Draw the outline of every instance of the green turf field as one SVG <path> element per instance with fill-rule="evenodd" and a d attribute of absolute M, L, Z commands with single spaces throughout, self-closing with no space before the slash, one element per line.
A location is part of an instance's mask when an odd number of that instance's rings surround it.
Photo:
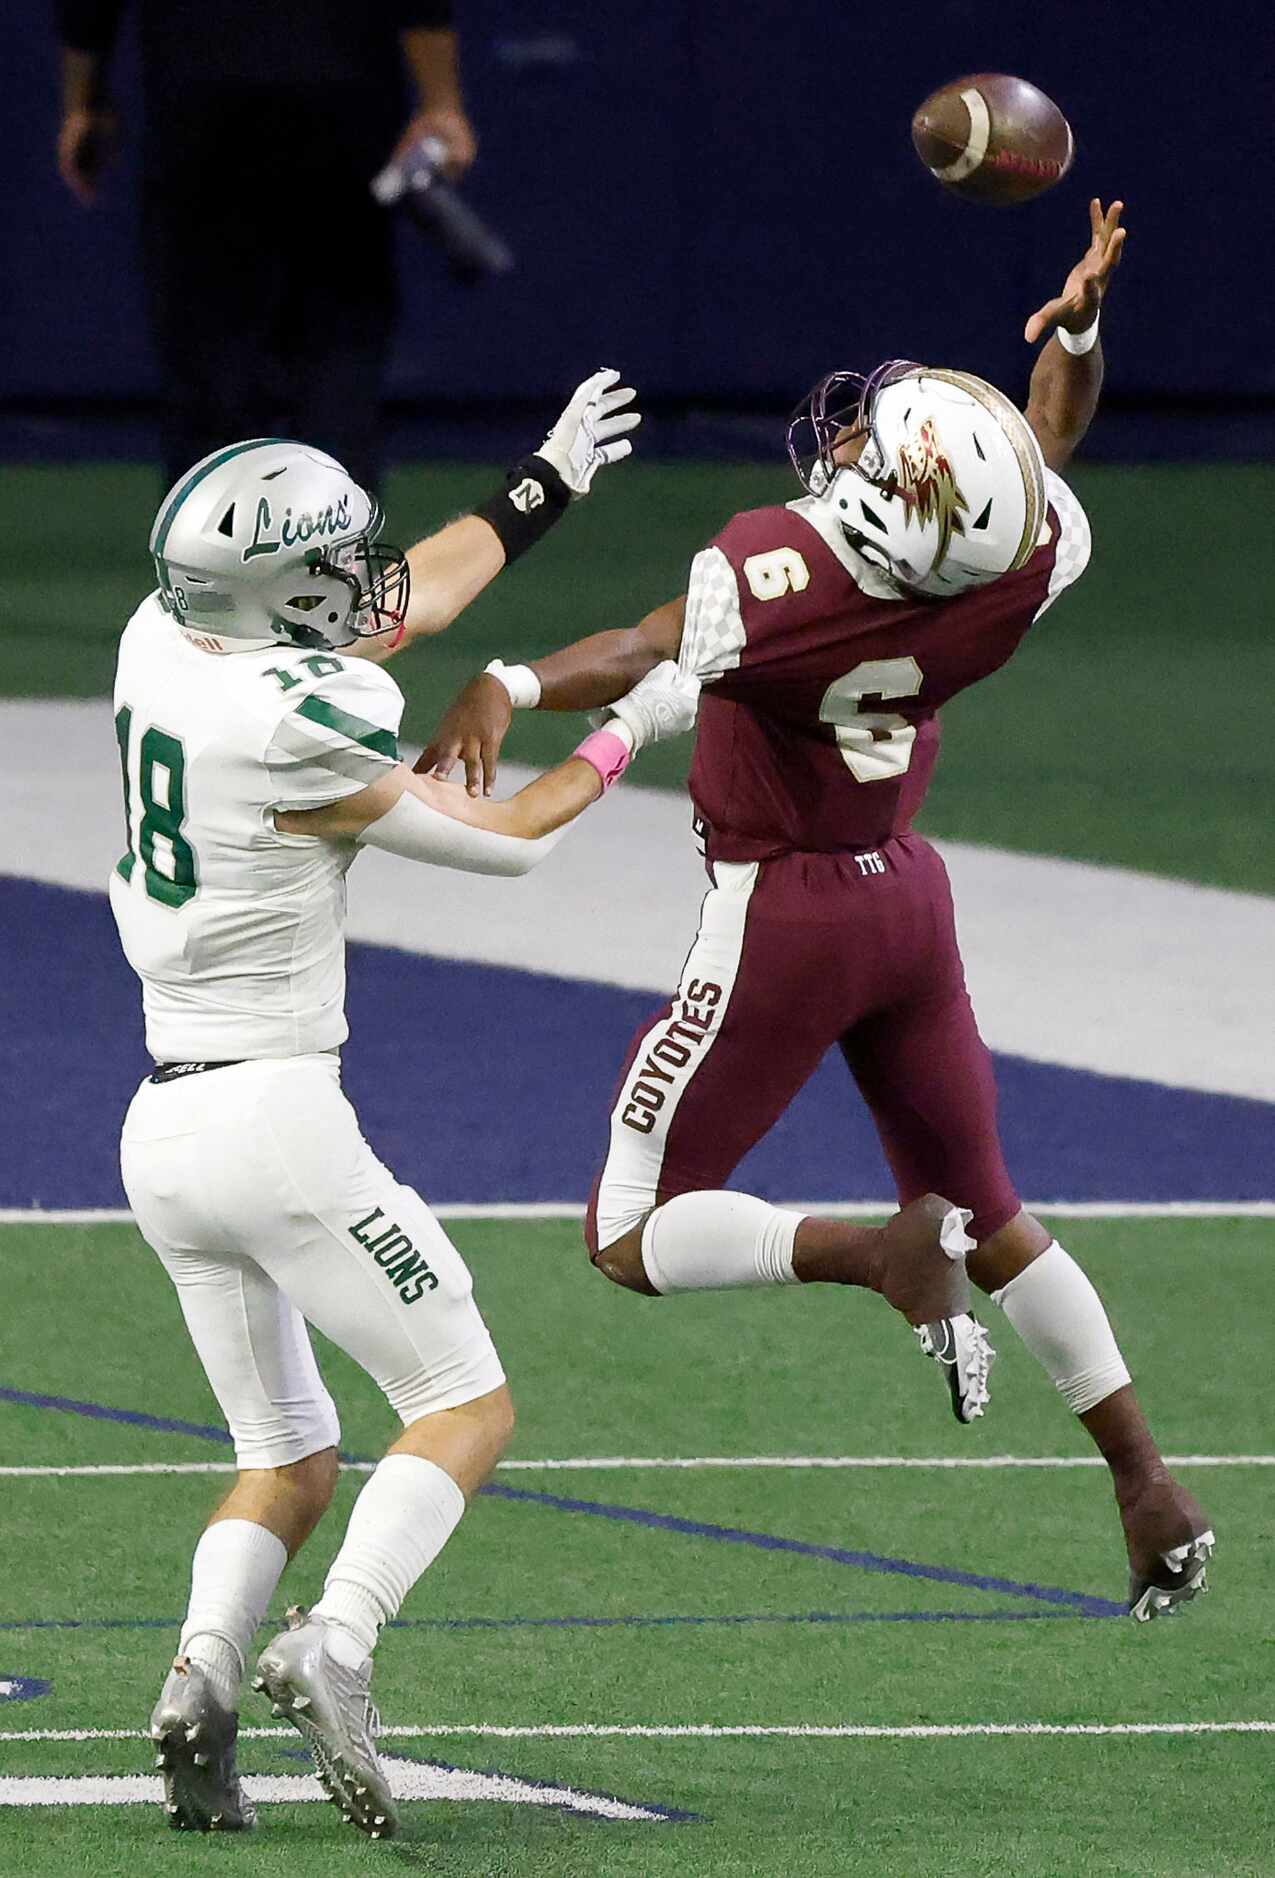
<path fill-rule="evenodd" d="M 1255 528 L 1275 507 L 1275 470 L 1268 466 L 1080 468 L 1074 480 L 1094 522 L 1095 552 L 1090 571 L 1004 672 L 955 701 L 944 713 L 947 748 L 923 818 L 927 833 L 1089 859 L 1255 891 L 1275 892 L 1275 848 L 1268 836 L 1270 769 L 1269 700 L 1275 693 L 1275 637 L 1269 628 L 1265 564 L 1251 551 Z M 635 463 L 583 505 L 551 541 L 482 597 L 447 637 L 408 654 L 397 669 L 409 697 L 406 730 L 423 739 L 455 686 L 492 656 L 528 656 L 602 625 L 624 624 L 679 591 L 689 557 L 734 510 L 791 496 L 792 484 L 781 467 Z M 114 637 L 151 582 L 144 547 L 159 487 L 146 468 L 105 466 L 12 468 L 6 472 L 8 606 L 0 614 L 0 695 L 92 695 L 110 690 Z M 494 472 L 473 464 L 402 470 L 390 482 L 391 529 L 404 541 L 480 499 Z M 558 757 L 570 746 L 571 728 L 546 715 L 522 713 L 508 751 L 534 762 Z M 680 781 L 687 754 L 683 743 L 646 755 L 634 774 L 641 783 Z"/>
<path fill-rule="evenodd" d="M 875 1726 L 1275 1721 L 1266 1585 L 1275 1536 L 1268 1469 L 1195 1465 L 1189 1475 L 1222 1539 L 1212 1594 L 1174 1622 L 1139 1627 L 1028 1596 L 1031 1584 L 1119 1599 L 1123 1549 L 1103 1474 L 1097 1469 L 509 1469 L 497 1481 L 526 1491 L 1016 1582 L 1020 1589 L 981 1588 L 542 1503 L 484 1497 L 381 1647 L 377 1688 L 386 1724 L 432 1731 L 386 1742 L 391 1753 L 584 1789 L 697 1817 L 617 1824 L 540 1806 L 472 1801 L 407 1804 L 403 1839 L 382 1848 L 356 1839 L 324 1804 L 272 1804 L 251 1842 L 178 1839 L 150 1805 L 0 1808 L 0 1872 L 42 1878 L 207 1872 L 332 1874 L 375 1867 L 486 1878 L 773 1878 L 956 1878 L 1251 1878 L 1274 1872 L 1269 1735 L 876 1737 L 501 1737 L 447 1732 L 462 1726 Z M 1083 1438 L 1002 1322 L 993 1415 L 973 1431 L 951 1422 L 940 1383 L 878 1300 L 824 1290 L 645 1301 L 614 1291 L 587 1269 L 570 1222 L 455 1224 L 522 1409 L 513 1458 L 757 1456 L 1083 1456 Z M 144 1720 L 174 1638 L 194 1536 L 221 1483 L 205 1475 L 4 1477 L 0 1675 L 46 1679 L 50 1694 L 0 1705 L 0 1778 L 144 1774 L 145 1742 L 13 1740 L 13 1730 L 130 1730 Z M 1101 1284 L 1166 1450 L 1205 1456 L 1275 1455 L 1275 1415 L 1269 1390 L 1269 1222 L 1066 1220 L 1058 1230 Z M 0 1385 L 203 1424 L 217 1418 L 165 1278 L 129 1226 L 1 1228 Z M 196 1437 L 0 1401 L 0 1446 L 6 1466 L 225 1462 L 225 1450 Z M 350 1452 L 374 1456 L 391 1433 L 391 1417 L 361 1373 L 325 1350 Z M 339 1529 L 331 1515 L 279 1600 L 314 1596 Z M 291 1736 L 246 1742 L 249 1772 L 301 1774 Z M 692 1620 L 562 1625 L 504 1621 L 565 1618 Z M 914 1618 L 921 1613 L 976 1612 L 984 1621 Z M 336 1510 L 348 1508 L 359 1476 L 345 1475 Z M 271 1725 L 252 1696 L 244 1724 Z"/>

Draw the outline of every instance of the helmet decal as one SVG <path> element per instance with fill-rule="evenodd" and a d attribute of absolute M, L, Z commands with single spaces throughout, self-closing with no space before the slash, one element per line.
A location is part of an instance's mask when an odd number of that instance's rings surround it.
<path fill-rule="evenodd" d="M 1044 463 L 1035 436 L 1025 418 L 1006 396 L 988 382 L 965 372 L 932 367 L 929 375 L 963 389 L 987 410 L 1011 445 L 1022 476 L 1026 505 L 1022 533 L 1008 571 L 1014 571 L 1022 566 L 1036 549 L 1047 510 L 1047 499 L 1044 480 Z M 975 447 L 983 454 L 976 437 Z"/>
<path fill-rule="evenodd" d="M 338 500 L 315 513 L 304 511 L 294 517 L 291 507 L 286 508 L 276 531 L 269 500 L 264 496 L 258 498 L 252 541 L 241 553 L 244 564 L 257 556 L 278 553 L 280 548 L 301 545 L 316 537 L 338 538 L 350 531 L 352 519 L 348 492 L 342 492 Z"/>
<path fill-rule="evenodd" d="M 953 532 L 965 533 L 962 514 L 968 514 L 969 506 L 958 484 L 932 418 L 926 418 L 911 432 L 898 449 L 897 486 L 907 505 L 909 523 L 914 517 L 921 527 L 932 521 L 937 525 L 937 544 L 932 564 L 937 569 L 946 555 Z"/>

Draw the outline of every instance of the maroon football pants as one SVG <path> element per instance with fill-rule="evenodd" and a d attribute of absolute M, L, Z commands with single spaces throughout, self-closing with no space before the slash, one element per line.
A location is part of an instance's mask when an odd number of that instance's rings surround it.
<path fill-rule="evenodd" d="M 609 1149 L 590 1202 L 587 1232 L 592 1251 L 614 1242 L 653 1206 L 683 1192 L 720 1188 L 749 1149 L 771 1127 L 832 1046 L 838 1045 L 871 1112 L 902 1203 L 933 1190 L 972 1210 L 974 1236 L 983 1240 L 1014 1216 L 1021 1205 L 1004 1164 L 998 1133 L 993 1069 L 966 992 L 946 871 L 936 851 L 918 835 L 906 835 L 866 854 L 792 854 L 763 863 L 718 863 L 674 1000 L 632 1042 L 611 1116 Z"/>

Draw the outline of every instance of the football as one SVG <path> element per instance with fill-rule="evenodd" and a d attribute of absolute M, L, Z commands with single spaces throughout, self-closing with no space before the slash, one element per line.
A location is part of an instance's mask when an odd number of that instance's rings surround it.
<path fill-rule="evenodd" d="M 982 73 L 955 80 L 933 92 L 918 108 L 912 119 L 912 141 L 920 159 L 943 186 L 968 199 L 1008 205 L 1030 200 L 1057 184 L 1068 171 L 1074 154 L 1074 139 L 1066 117 L 1048 96 L 1023 78 L 997 73 Z"/>

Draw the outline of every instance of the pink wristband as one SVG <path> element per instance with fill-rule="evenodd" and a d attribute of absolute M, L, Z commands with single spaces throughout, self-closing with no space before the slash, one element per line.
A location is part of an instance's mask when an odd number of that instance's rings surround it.
<path fill-rule="evenodd" d="M 603 729 L 592 732 L 572 754 L 589 763 L 600 777 L 604 793 L 623 775 L 632 758 L 632 752 L 621 737 L 611 730 Z"/>

